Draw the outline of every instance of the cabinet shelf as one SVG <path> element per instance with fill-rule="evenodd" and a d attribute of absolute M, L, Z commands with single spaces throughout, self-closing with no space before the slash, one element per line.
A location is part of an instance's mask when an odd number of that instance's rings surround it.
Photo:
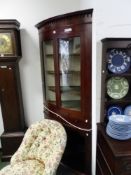
<path fill-rule="evenodd" d="M 60 74 L 79 74 L 81 72 L 78 70 L 79 71 L 75 70 L 71 70 L 67 71 L 63 71 L 65 72 L 60 71 Z M 49 70 L 45 72 L 49 73 L 47 74 L 55 74 L 55 71 Z"/>
<path fill-rule="evenodd" d="M 64 92 L 80 92 L 80 86 L 62 86 L 60 87 L 61 89 L 62 94 Z"/>
<path fill-rule="evenodd" d="M 45 57 L 50 58 L 51 58 L 55 55 L 52 53 L 48 53 L 50 54 L 45 54 Z"/>
<path fill-rule="evenodd" d="M 78 57 L 80 56 L 80 55 L 80 53 L 72 53 L 68 55 L 72 57 L 72 56 L 75 57 L 73 56 Z"/>
<path fill-rule="evenodd" d="M 66 92 L 71 92 L 69 91 L 74 92 L 80 92 L 80 86 L 61 86 L 60 89 L 61 89 L 61 93 Z M 55 86 L 48 86 L 48 89 L 51 91 L 55 92 Z"/>
<path fill-rule="evenodd" d="M 80 53 L 71 53 L 70 52 L 69 57 L 80 57 Z M 54 54 L 52 53 L 48 53 L 50 54 L 45 54 L 45 57 L 50 58 L 54 56 Z"/>
<path fill-rule="evenodd" d="M 49 70 L 45 72 L 49 73 L 47 74 L 55 74 L 55 71 Z"/>
<path fill-rule="evenodd" d="M 131 77 L 131 73 L 127 73 L 117 74 L 108 73 L 106 74 L 107 78 L 109 78 L 118 76 L 121 77 Z"/>
<path fill-rule="evenodd" d="M 131 103 L 131 98 L 123 98 L 125 99 L 114 100 L 116 99 L 111 99 L 109 100 L 105 99 L 105 103 L 108 104 L 110 104 L 117 103 L 115 104 L 120 103 L 118 104 L 122 103 L 120 104 L 125 103 Z"/>
<path fill-rule="evenodd" d="M 64 101 L 61 101 L 62 106 L 66 108 L 72 109 L 76 109 L 80 110 L 80 100 L 68 100 Z"/>

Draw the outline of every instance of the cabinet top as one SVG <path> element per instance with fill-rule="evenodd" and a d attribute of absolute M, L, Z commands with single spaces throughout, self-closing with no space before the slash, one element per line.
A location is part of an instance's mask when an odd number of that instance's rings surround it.
<path fill-rule="evenodd" d="M 20 23 L 15 19 L 8 19 L 4 20 L 6 19 L 1 19 L 0 22 L 0 28 L 3 29 L 19 29 L 20 25 Z"/>
<path fill-rule="evenodd" d="M 37 27 L 39 29 L 48 23 L 49 23 L 59 20 L 71 17 L 84 15 L 87 14 L 92 15 L 93 9 L 85 9 L 87 10 L 82 10 L 69 13 L 61 15 L 60 15 L 46 19 L 47 20 L 44 20 L 34 26 Z"/>

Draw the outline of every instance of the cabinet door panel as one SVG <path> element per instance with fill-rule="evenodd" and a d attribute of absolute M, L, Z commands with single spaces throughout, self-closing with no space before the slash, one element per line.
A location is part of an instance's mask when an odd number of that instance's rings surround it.
<path fill-rule="evenodd" d="M 2 115 L 4 123 L 4 127 L 5 131 L 17 131 L 19 130 L 21 126 L 20 125 L 20 113 L 18 96 L 17 85 L 15 79 L 15 71 L 14 67 L 9 67 L 5 66 L 4 69 L 1 65 L 0 70 L 0 97 L 2 109 Z"/>
<path fill-rule="evenodd" d="M 44 68 L 45 74 L 45 95 L 46 101 L 48 101 L 50 103 L 56 104 L 56 94 L 55 81 L 55 77 L 54 62 L 53 46 L 53 41 L 51 40 L 46 40 L 48 41 L 44 41 L 43 44 L 44 61 L 44 66 L 43 64 Z"/>
<path fill-rule="evenodd" d="M 61 106 L 65 108 L 76 110 L 81 110 L 80 100 L 81 100 L 80 86 L 81 86 L 80 65 L 80 37 L 73 37 L 71 38 L 59 39 L 59 68 L 60 80 L 61 98 Z"/>

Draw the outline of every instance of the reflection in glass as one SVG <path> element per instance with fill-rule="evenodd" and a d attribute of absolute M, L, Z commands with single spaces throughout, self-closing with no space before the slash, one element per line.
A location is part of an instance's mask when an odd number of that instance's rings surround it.
<path fill-rule="evenodd" d="M 59 52 L 60 70 L 60 77 L 61 95 L 61 103 L 62 107 L 68 108 L 76 110 L 80 110 L 80 101 L 81 97 L 80 92 L 80 38 L 78 37 L 73 37 L 75 38 L 61 39 L 59 41 Z"/>
<path fill-rule="evenodd" d="M 54 66 L 53 48 L 53 44 L 52 40 L 48 41 L 44 41 L 43 44 L 44 61 L 45 77 L 45 95 L 46 101 L 50 101 L 48 102 L 52 103 L 56 104 L 56 100 L 55 85 L 55 81 Z"/>

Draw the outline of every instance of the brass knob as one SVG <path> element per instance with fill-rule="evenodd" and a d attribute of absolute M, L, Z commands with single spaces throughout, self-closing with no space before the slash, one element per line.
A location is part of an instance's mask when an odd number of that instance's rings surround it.
<path fill-rule="evenodd" d="M 87 136 L 90 134 L 86 133 L 86 137 Z"/>
<path fill-rule="evenodd" d="M 86 118 L 85 123 L 88 123 L 88 120 Z"/>

